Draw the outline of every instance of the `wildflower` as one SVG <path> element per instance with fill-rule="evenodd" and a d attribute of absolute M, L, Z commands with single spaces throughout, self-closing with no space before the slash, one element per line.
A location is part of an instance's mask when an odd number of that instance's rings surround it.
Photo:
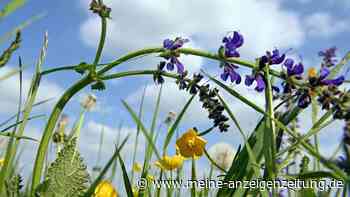
<path fill-rule="evenodd" d="M 199 92 L 200 102 L 202 102 L 202 107 L 206 109 L 209 113 L 208 118 L 214 120 L 214 127 L 218 126 L 220 131 L 223 132 L 227 131 L 229 125 L 225 122 L 229 120 L 223 113 L 224 111 L 224 107 L 216 98 L 218 92 L 219 91 L 215 88 L 211 90 L 210 91 L 209 84 L 205 85 L 200 86 Z"/>
<path fill-rule="evenodd" d="M 274 49 L 272 52 L 272 54 L 270 51 L 266 51 L 266 55 L 262 56 L 260 59 L 259 64 L 261 68 L 265 66 L 266 64 L 271 65 L 275 65 L 280 64 L 284 61 L 285 57 L 285 54 L 280 54 L 279 50 L 278 49 Z"/>
<path fill-rule="evenodd" d="M 228 77 L 230 77 L 231 82 L 236 82 L 236 84 L 240 84 L 241 80 L 241 76 L 234 70 L 238 68 L 239 68 L 239 67 L 233 64 L 227 63 L 225 63 L 224 67 L 224 71 L 220 76 L 222 80 L 227 81 Z"/>
<path fill-rule="evenodd" d="M 310 94 L 306 91 L 300 95 L 298 102 L 298 107 L 303 108 L 304 108 L 308 107 L 311 102 L 311 98 Z"/>
<path fill-rule="evenodd" d="M 166 62 L 162 61 L 157 65 L 157 69 L 156 71 L 153 75 L 153 79 L 156 84 L 160 84 L 164 83 L 165 80 L 164 79 L 162 75 L 164 67 L 165 67 Z"/>
<path fill-rule="evenodd" d="M 0 166 L 3 166 L 5 161 L 4 157 L 3 159 L 2 157 L 0 160 Z"/>
<path fill-rule="evenodd" d="M 163 42 L 163 47 L 171 52 L 170 55 L 164 56 L 165 59 L 169 61 L 167 62 L 166 66 L 167 70 L 171 71 L 174 70 L 174 69 L 176 65 L 177 71 L 180 75 L 181 74 L 185 71 L 184 66 L 178 59 L 178 58 L 180 55 L 180 54 L 175 52 L 175 50 L 181 48 L 185 43 L 189 42 L 189 39 L 185 39 L 180 37 L 178 37 L 174 39 L 176 40 L 165 39 Z"/>
<path fill-rule="evenodd" d="M 168 170 L 169 171 L 180 168 L 182 166 L 184 158 L 180 155 L 177 154 L 173 156 L 166 156 L 168 155 L 163 156 L 163 158 L 155 163 L 155 165 L 164 170 Z"/>
<path fill-rule="evenodd" d="M 138 197 L 139 195 L 138 188 L 135 186 L 133 186 L 132 189 L 133 197 Z"/>
<path fill-rule="evenodd" d="M 190 129 L 180 137 L 176 142 L 176 144 L 179 149 L 180 154 L 183 156 L 188 158 L 191 157 L 193 158 L 202 156 L 204 151 L 205 146 L 207 142 L 202 137 L 198 136 L 197 131 L 193 129 Z"/>
<path fill-rule="evenodd" d="M 330 71 L 328 68 L 324 67 L 320 69 L 319 77 L 315 68 L 310 68 L 308 72 L 308 74 L 310 85 L 314 86 L 323 85 L 329 86 L 333 85 L 335 86 L 339 86 L 343 83 L 345 79 L 342 75 L 334 79 L 328 79 L 327 77 L 329 76 L 330 72 Z"/>
<path fill-rule="evenodd" d="M 136 172 L 141 172 L 142 168 L 142 166 L 138 163 L 134 163 L 133 167 L 133 171 Z"/>
<path fill-rule="evenodd" d="M 88 111 L 92 110 L 96 105 L 96 96 L 92 94 L 87 95 L 83 100 L 82 99 L 81 106 Z"/>
<path fill-rule="evenodd" d="M 177 78 L 176 83 L 178 85 L 180 90 L 186 89 L 188 86 L 188 82 L 186 81 L 186 77 L 188 73 L 187 71 L 183 72 L 185 73 L 179 74 L 178 80 Z"/>
<path fill-rule="evenodd" d="M 251 86 L 254 81 L 256 81 L 256 85 L 255 90 L 259 92 L 262 92 L 266 87 L 266 85 L 263 74 L 262 75 L 259 71 L 258 73 L 250 75 L 246 75 L 245 83 L 246 84 L 244 85 Z"/>
<path fill-rule="evenodd" d="M 153 182 L 155 179 L 155 177 L 153 175 L 147 174 L 146 178 L 149 182 Z"/>
<path fill-rule="evenodd" d="M 222 42 L 225 44 L 219 49 L 223 49 L 224 53 L 224 58 L 239 57 L 240 57 L 240 53 L 236 49 L 242 46 L 244 42 L 244 40 L 243 36 L 236 31 L 234 31 L 232 35 L 228 35 L 224 37 Z M 237 85 L 241 82 L 241 76 L 234 70 L 238 68 L 240 68 L 239 67 L 231 63 L 225 62 L 220 65 L 224 68 L 224 70 L 220 77 L 221 77 L 222 80 L 226 81 L 230 77 L 231 82 L 236 82 Z"/>
<path fill-rule="evenodd" d="M 321 51 L 317 54 L 321 57 L 323 57 L 323 61 L 321 65 L 323 67 L 331 67 L 335 65 L 336 61 L 335 59 L 332 59 L 336 57 L 336 54 L 335 53 L 337 48 L 336 47 L 332 47 L 330 48 L 329 48 L 323 51 Z"/>
<path fill-rule="evenodd" d="M 101 2 L 103 1 L 92 0 L 90 4 L 90 10 L 94 13 L 99 14 L 100 17 L 110 18 L 111 8 L 108 7 Z"/>
<path fill-rule="evenodd" d="M 243 45 L 244 41 L 244 40 L 243 36 L 236 31 L 234 31 L 233 34 L 225 36 L 222 41 L 224 44 L 225 53 L 225 57 L 240 57 L 240 55 L 237 50 L 237 48 L 241 47 Z"/>
<path fill-rule="evenodd" d="M 117 197 L 118 195 L 115 189 L 112 184 L 108 181 L 106 180 L 104 180 L 100 182 L 96 188 L 94 194 L 95 197 Z"/>
<path fill-rule="evenodd" d="M 302 79 L 302 76 L 301 76 L 304 71 L 304 67 L 302 63 L 294 64 L 294 60 L 289 58 L 287 59 L 286 59 L 283 65 L 287 68 L 287 71 L 284 77 L 286 78 L 286 81 L 282 82 L 283 89 L 283 93 L 291 93 L 293 89 L 295 89 L 296 88 L 292 81 L 288 80 L 290 79 L 294 80 L 294 79 L 298 80 Z"/>
<path fill-rule="evenodd" d="M 209 153 L 214 161 L 222 168 L 224 169 L 228 169 L 231 165 L 234 158 L 234 151 L 231 145 L 224 143 L 221 142 L 214 145 L 209 149 Z"/>
<path fill-rule="evenodd" d="M 176 112 L 170 111 L 167 116 L 164 122 L 165 124 L 169 124 L 175 120 L 176 116 Z"/>

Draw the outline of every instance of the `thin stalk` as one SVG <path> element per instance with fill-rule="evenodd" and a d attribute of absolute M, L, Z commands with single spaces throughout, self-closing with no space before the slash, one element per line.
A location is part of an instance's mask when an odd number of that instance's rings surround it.
<path fill-rule="evenodd" d="M 192 183 L 196 180 L 196 169 L 195 158 L 192 158 L 191 173 L 191 177 Z M 196 197 L 196 189 L 195 184 L 192 184 L 191 186 L 191 197 Z"/>
<path fill-rule="evenodd" d="M 271 163 L 271 174 L 269 174 L 271 179 L 274 180 L 276 177 L 275 173 L 277 173 L 276 170 L 276 144 L 276 133 L 275 122 L 272 120 L 275 119 L 274 114 L 273 102 L 272 87 L 270 78 L 269 67 L 270 66 L 266 65 L 265 72 L 265 77 L 267 85 L 265 92 L 266 96 L 266 109 L 269 116 L 268 118 L 269 122 L 270 131 L 271 131 L 269 134 L 265 133 L 270 136 L 269 142 L 270 146 L 271 154 L 271 161 L 267 161 Z"/>
<path fill-rule="evenodd" d="M 92 70 L 91 70 L 93 73 L 96 72 L 96 67 L 101 57 L 102 52 L 104 45 L 106 37 L 107 27 L 107 19 L 105 17 L 101 17 L 101 30 L 100 39 L 98 47 L 93 64 Z"/>

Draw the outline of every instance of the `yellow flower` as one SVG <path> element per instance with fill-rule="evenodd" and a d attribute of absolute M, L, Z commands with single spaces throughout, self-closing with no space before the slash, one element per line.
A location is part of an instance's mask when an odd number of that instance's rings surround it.
<path fill-rule="evenodd" d="M 157 166 L 163 169 L 164 170 L 173 170 L 178 168 L 182 166 L 184 158 L 180 155 L 168 156 L 165 155 L 161 160 L 156 162 L 156 166 Z"/>
<path fill-rule="evenodd" d="M 308 77 L 311 78 L 315 78 L 317 75 L 317 70 L 314 68 L 310 68 L 308 71 Z"/>
<path fill-rule="evenodd" d="M 134 163 L 133 167 L 133 171 L 136 172 L 141 172 L 142 168 L 142 166 L 138 163 Z"/>
<path fill-rule="evenodd" d="M 132 187 L 133 197 L 138 197 L 138 188 L 134 186 Z"/>
<path fill-rule="evenodd" d="M 0 166 L 4 166 L 3 165 L 5 161 L 2 157 L 0 160 Z"/>
<path fill-rule="evenodd" d="M 155 179 L 156 178 L 152 175 L 150 175 L 148 174 L 146 178 L 149 182 L 153 182 Z"/>
<path fill-rule="evenodd" d="M 94 197 L 118 197 L 118 195 L 112 184 L 108 181 L 104 180 L 105 181 L 101 181 L 96 188 L 94 193 Z"/>
<path fill-rule="evenodd" d="M 191 157 L 193 158 L 202 156 L 204 151 L 205 146 L 207 142 L 206 140 L 196 134 L 198 133 L 193 129 L 190 129 L 180 137 L 176 142 L 176 144 L 181 155 L 188 158 Z"/>

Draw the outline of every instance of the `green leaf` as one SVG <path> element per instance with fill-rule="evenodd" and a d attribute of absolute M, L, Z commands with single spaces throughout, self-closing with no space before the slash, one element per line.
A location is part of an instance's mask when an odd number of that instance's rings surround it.
<path fill-rule="evenodd" d="M 118 151 L 118 156 L 122 171 L 123 176 L 124 184 L 126 191 L 128 197 L 133 197 L 133 193 L 132 188 L 129 177 L 128 176 L 124 162 L 121 157 L 119 152 Z"/>
<path fill-rule="evenodd" d="M 119 147 L 116 147 L 114 154 L 112 156 L 106 164 L 98 176 L 95 180 L 90 186 L 88 190 L 88 191 L 83 195 L 87 197 L 91 196 L 97 186 L 103 178 L 108 171 L 109 169 L 116 160 L 117 157 L 120 153 L 122 149 L 126 143 L 129 137 L 128 135 L 123 141 Z"/>
<path fill-rule="evenodd" d="M 348 51 L 344 57 L 342 59 L 331 71 L 328 77 L 326 78 L 334 78 L 341 72 L 343 68 L 350 60 L 350 51 Z"/>
<path fill-rule="evenodd" d="M 22 188 L 23 187 L 22 182 L 23 181 L 21 176 L 18 174 L 16 175 L 14 175 L 10 180 L 6 181 L 6 189 L 7 197 L 20 197 L 20 191 Z"/>
<path fill-rule="evenodd" d="M 54 162 L 50 165 L 47 176 L 41 186 L 39 186 L 38 195 L 43 197 L 42 193 L 47 194 L 44 196 L 67 197 L 77 197 L 83 195 L 87 189 L 87 185 L 89 181 L 89 176 L 86 165 L 84 164 L 79 152 L 76 149 L 76 139 L 73 139 L 65 144 L 63 149 L 58 153 L 58 156 Z"/>

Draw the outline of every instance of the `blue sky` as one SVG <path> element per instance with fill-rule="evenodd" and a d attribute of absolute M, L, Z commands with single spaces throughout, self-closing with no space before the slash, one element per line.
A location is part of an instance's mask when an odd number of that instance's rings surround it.
<path fill-rule="evenodd" d="M 189 37 L 191 41 L 187 46 L 215 52 L 220 44 L 221 39 L 228 31 L 239 30 L 245 37 L 245 43 L 241 50 L 243 58 L 252 60 L 266 51 L 278 47 L 284 51 L 293 48 L 289 55 L 297 59 L 301 57 L 305 66 L 315 66 L 321 61 L 317 56 L 318 51 L 333 46 L 339 47 L 339 57 L 349 50 L 348 41 L 350 37 L 349 11 L 350 5 L 346 0 L 334 1 L 299 0 L 295 1 L 279 0 L 259 0 L 212 1 L 195 0 L 190 2 L 185 0 L 141 0 L 121 1 L 104 1 L 112 7 L 112 18 L 109 22 L 107 40 L 102 62 L 108 62 L 133 49 L 160 45 L 164 38 L 179 36 Z M 23 44 L 11 61 L 7 71 L 17 65 L 17 56 L 21 55 L 25 65 L 30 66 L 24 73 L 28 83 L 41 47 L 45 30 L 49 32 L 49 47 L 43 69 L 47 68 L 93 61 L 99 33 L 99 19 L 88 11 L 88 0 L 72 1 L 65 0 L 55 1 L 31 1 L 3 21 L 0 36 L 30 17 L 40 13 L 47 15 L 23 30 Z M 121 105 L 120 99 L 127 99 L 136 109 L 144 86 L 147 84 L 145 121 L 149 120 L 158 87 L 155 87 L 149 77 L 142 77 L 108 82 L 106 91 L 93 93 L 97 95 L 98 105 L 95 111 L 89 113 L 85 124 L 81 142 L 82 151 L 89 164 L 95 163 L 99 132 L 105 126 L 107 139 L 104 148 L 104 157 L 111 154 L 117 126 L 120 121 L 124 122 L 125 133 L 135 133 L 134 126 L 129 116 Z M 42 83 L 39 98 L 58 97 L 62 92 L 79 78 L 78 74 L 65 72 L 47 76 Z M 177 91 L 172 82 L 165 84 L 163 93 L 160 120 L 170 111 L 179 111 L 188 98 L 187 94 Z M 0 118 L 4 119 L 16 110 L 17 80 L 13 77 L 0 85 L 7 94 L 0 98 Z M 233 109 L 239 114 L 239 118 L 246 132 L 250 132 L 259 117 L 251 110 L 231 98 L 227 98 Z M 201 110 L 197 101 L 181 126 L 181 132 L 194 125 L 203 129 L 209 127 L 205 112 Z M 203 60 L 199 58 L 184 57 L 183 61 L 190 71 L 195 72 L 202 68 L 214 73 L 221 72 L 215 62 Z M 342 124 L 336 123 L 326 130 L 322 136 L 325 154 L 331 152 L 340 136 Z M 208 136 L 208 147 L 222 140 L 236 147 L 241 138 L 233 126 L 227 134 L 214 133 Z M 139 60 L 123 65 L 119 70 L 153 68 L 160 59 L 155 57 L 146 57 L 145 60 Z M 69 115 L 72 124 L 77 117 L 80 109 L 79 102 L 82 95 L 78 95 L 67 105 L 65 113 Z M 40 138 L 45 120 L 32 122 L 27 134 Z M 263 105 L 263 99 L 252 90 L 239 85 L 239 90 L 248 97 Z M 49 114 L 53 102 L 34 112 Z M 301 130 L 310 127 L 310 123 L 306 121 Z M 91 92 L 89 88 L 83 90 L 83 95 Z M 32 162 L 23 162 L 24 166 L 30 167 Z M 1 6 L 7 1 L 1 1 Z M 8 44 L 2 44 L 3 49 Z M 242 69 L 242 73 L 249 70 Z M 31 161 L 32 157 L 26 160 Z"/>

